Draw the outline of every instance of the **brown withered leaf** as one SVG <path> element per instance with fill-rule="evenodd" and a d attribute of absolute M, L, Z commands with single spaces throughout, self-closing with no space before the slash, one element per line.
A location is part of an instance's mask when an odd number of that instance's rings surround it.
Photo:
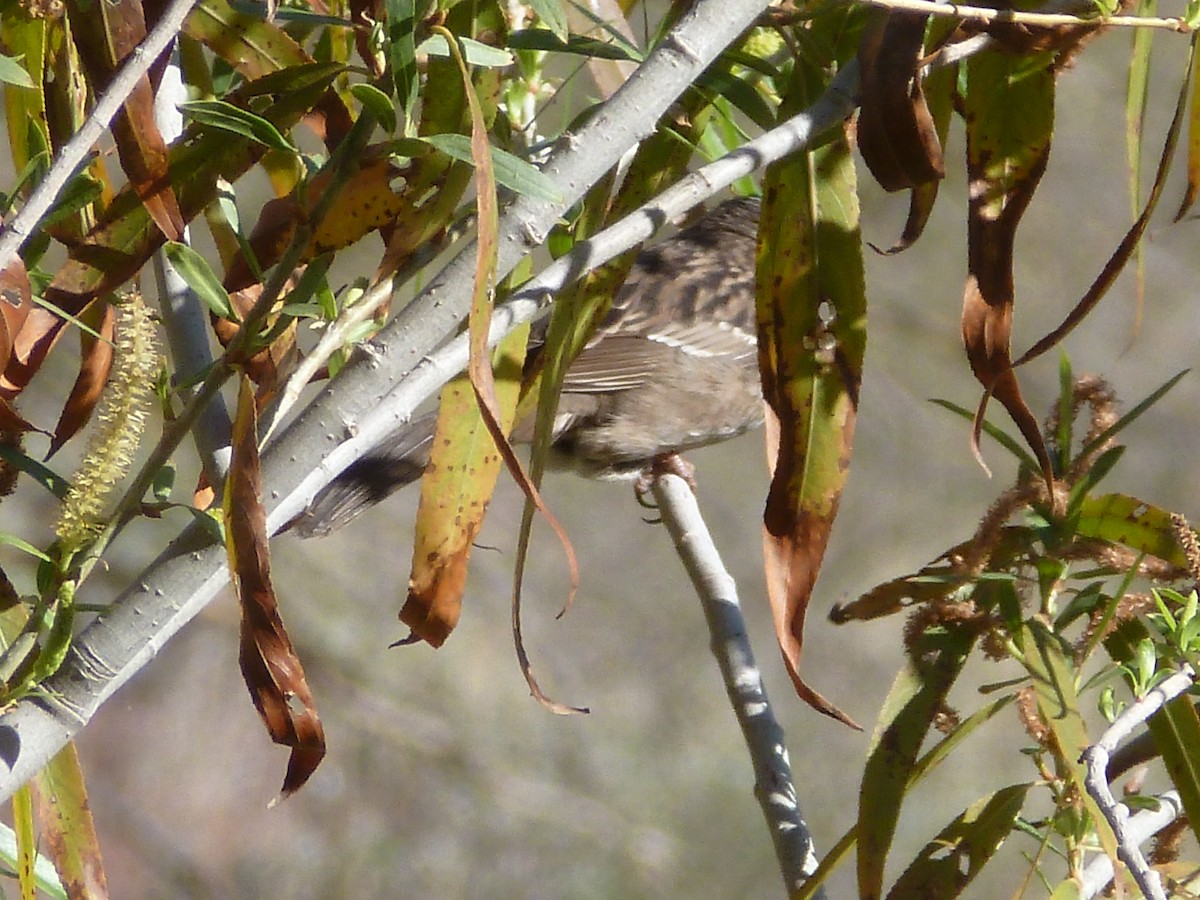
<path fill-rule="evenodd" d="M 251 381 L 243 376 L 240 384 L 237 416 L 234 425 L 231 462 L 224 500 L 227 548 L 233 580 L 242 610 L 239 663 L 252 700 L 274 742 L 292 748 L 282 790 L 284 798 L 302 787 L 326 755 L 324 732 L 300 661 L 283 625 L 271 579 L 266 515 L 261 502 L 262 482 L 257 443 L 257 418 Z"/>
<path fill-rule="evenodd" d="M 80 316 L 81 321 L 93 328 L 100 335 L 99 339 L 86 331 L 80 331 L 81 353 L 79 372 L 61 413 L 47 452 L 47 458 L 52 456 L 86 424 L 100 399 L 110 371 L 114 352 L 112 341 L 114 333 L 115 311 L 111 304 L 98 299 L 88 306 Z"/>
<path fill-rule="evenodd" d="M 886 191 L 895 191 L 938 180 L 944 176 L 944 160 L 933 118 L 925 100 L 918 71 L 919 60 L 929 15 L 890 10 L 864 30 L 860 45 L 859 59 L 861 68 L 861 102 L 857 131 L 859 149 L 872 174 Z"/>
<path fill-rule="evenodd" d="M 182 234 L 185 222 L 169 180 L 167 147 L 154 118 L 154 92 L 148 75 L 142 75 L 113 121 L 111 129 L 123 170 L 155 223 L 168 240 L 178 240 Z M 141 0 L 107 0 L 101 4 L 69 0 L 73 36 L 91 83 L 99 93 L 104 91 L 127 57 L 146 38 L 146 25 Z"/>
<path fill-rule="evenodd" d="M 1045 170 L 1049 156 L 1054 115 L 1055 73 L 1047 67 L 1030 71 L 1027 63 L 999 52 L 985 51 L 967 61 L 967 91 L 963 101 L 967 138 L 967 167 L 971 187 L 968 214 L 968 270 L 962 314 L 962 336 L 972 371 L 986 390 L 976 413 L 971 450 L 984 467 L 979 441 L 988 399 L 993 395 L 1003 404 L 1038 459 L 1048 484 L 1053 480 L 1052 466 L 1038 422 L 1024 400 L 1011 361 L 1010 342 L 1015 294 L 1013 259 L 1016 230 Z"/>
<path fill-rule="evenodd" d="M 56 342 L 67 321 L 38 305 L 28 311 L 21 324 L 20 330 L 13 335 L 13 346 L 0 382 L 0 395 L 11 400 L 21 392 L 40 368 L 47 354 Z"/>
<path fill-rule="evenodd" d="M 0 271 L 0 368 L 5 366 L 13 352 L 15 337 L 21 330 L 33 306 L 31 285 L 23 260 L 15 254 L 10 263 Z"/>
<path fill-rule="evenodd" d="M 848 472 L 865 347 L 866 299 L 856 185 L 848 141 L 843 137 L 811 153 L 802 154 L 768 170 L 760 234 L 757 307 L 760 367 L 767 410 L 768 453 L 774 467 L 764 515 L 764 553 L 767 588 L 779 645 L 796 693 L 819 711 L 858 728 L 851 718 L 806 684 L 799 672 L 806 616 Z M 812 86 L 801 82 L 795 94 L 807 97 Z M 823 177 L 815 180 L 811 173 L 819 169 Z"/>

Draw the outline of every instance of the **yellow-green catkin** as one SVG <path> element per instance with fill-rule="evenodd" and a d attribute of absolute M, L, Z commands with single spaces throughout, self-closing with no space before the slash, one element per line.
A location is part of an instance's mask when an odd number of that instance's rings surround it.
<path fill-rule="evenodd" d="M 153 392 L 159 365 L 159 350 L 155 326 L 140 294 L 134 291 L 117 308 L 113 360 L 107 384 L 96 413 L 96 424 L 83 460 L 64 501 L 56 532 L 64 549 L 70 551 L 82 548 L 100 529 L 106 500 L 128 471 L 144 430 L 146 418 L 153 405 Z"/>

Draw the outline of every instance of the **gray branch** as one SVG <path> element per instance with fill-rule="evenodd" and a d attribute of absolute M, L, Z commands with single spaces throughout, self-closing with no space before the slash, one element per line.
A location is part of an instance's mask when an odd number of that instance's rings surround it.
<path fill-rule="evenodd" d="M 749 640 L 738 597 L 736 583 L 724 565 L 701 514 L 694 494 L 683 478 L 673 474 L 661 474 L 651 483 L 661 516 L 700 599 L 711 636 L 711 645 L 732 707 L 747 744 L 755 776 L 754 792 L 762 809 L 789 896 L 815 872 L 818 864 L 812 837 L 800 812 L 783 731 L 773 714 Z M 825 897 L 822 888 L 815 895 Z"/>
<path fill-rule="evenodd" d="M 228 579 L 226 557 L 197 524 L 186 529 L 97 620 L 79 634 L 61 671 L 45 685 L 44 697 L 23 699 L 0 717 L 0 757 L 9 767 L 0 774 L 0 798 L 5 798 L 45 765 L 49 758 L 88 722 L 99 706 L 153 657 L 159 648 L 214 597 Z M 669 105 L 767 5 L 766 0 L 700 0 L 624 86 L 578 132 L 565 138 L 545 168 L 564 198 L 556 205 L 521 197 L 505 213 L 500 224 L 499 272 L 507 273 L 525 253 L 541 244 L 551 225 L 637 141 L 650 134 Z M 475 252 L 473 244 L 464 248 L 436 280 L 381 333 L 375 358 L 349 365 L 264 456 L 264 474 L 269 494 L 264 500 L 270 509 L 285 500 L 302 508 L 321 486 L 310 480 L 297 500 L 298 489 L 315 463 L 356 429 L 363 416 L 431 354 L 466 315 L 471 295 Z"/>
<path fill-rule="evenodd" d="M 1159 683 L 1143 697 L 1122 712 L 1097 742 L 1085 750 L 1080 759 L 1087 765 L 1086 788 L 1098 805 L 1116 836 L 1118 857 L 1129 869 L 1132 876 L 1145 896 L 1151 900 L 1168 900 L 1158 874 L 1149 867 L 1139 846 L 1140 841 L 1130 829 L 1128 808 L 1115 800 L 1108 783 L 1107 772 L 1110 755 L 1128 735 L 1167 703 L 1186 692 L 1195 683 L 1195 673 L 1186 664 L 1182 669 Z"/>

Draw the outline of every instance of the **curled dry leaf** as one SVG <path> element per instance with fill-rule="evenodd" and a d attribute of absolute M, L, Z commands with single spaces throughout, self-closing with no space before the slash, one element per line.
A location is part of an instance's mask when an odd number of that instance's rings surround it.
<path fill-rule="evenodd" d="M 281 619 L 271 579 L 266 515 L 261 502 L 262 484 L 257 444 L 257 422 L 253 392 L 249 379 L 243 377 L 239 393 L 238 411 L 233 434 L 233 452 L 224 501 L 228 555 L 242 611 L 239 663 L 251 697 L 273 741 L 292 748 L 282 791 L 284 798 L 302 787 L 326 755 L 324 732 L 302 666 Z"/>
<path fill-rule="evenodd" d="M 942 179 L 944 173 L 944 159 L 933 117 L 925 100 L 918 71 L 919 61 L 928 15 L 891 10 L 865 29 L 860 45 L 861 85 L 861 105 L 857 129 L 858 146 L 871 173 L 885 190 L 895 191 Z"/>
<path fill-rule="evenodd" d="M 1051 462 L 1037 420 L 1024 401 L 1012 364 L 1010 342 L 1015 296 L 1013 261 L 1016 230 L 1045 170 L 1049 156 L 1054 112 L 1055 74 L 1048 66 L 1030 70 L 1029 63 L 991 50 L 972 57 L 967 64 L 967 92 L 963 100 L 970 193 L 968 216 L 968 272 L 962 314 L 962 334 L 971 369 L 986 391 L 976 414 L 971 447 L 984 469 L 979 440 L 988 398 L 994 396 L 1003 404 L 1036 455 L 1048 484 L 1053 478 Z"/>

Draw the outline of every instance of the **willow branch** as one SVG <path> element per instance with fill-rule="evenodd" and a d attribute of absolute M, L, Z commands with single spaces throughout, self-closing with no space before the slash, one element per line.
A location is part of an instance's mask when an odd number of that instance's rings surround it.
<path fill-rule="evenodd" d="M 789 895 L 817 870 L 817 860 L 813 840 L 800 811 L 787 752 L 784 732 L 773 714 L 749 640 L 738 597 L 736 583 L 724 565 L 701 514 L 694 494 L 684 479 L 674 474 L 661 474 L 651 483 L 659 511 L 700 600 L 711 637 L 711 645 L 726 691 L 749 750 L 755 778 L 754 792 L 762 809 Z"/>

